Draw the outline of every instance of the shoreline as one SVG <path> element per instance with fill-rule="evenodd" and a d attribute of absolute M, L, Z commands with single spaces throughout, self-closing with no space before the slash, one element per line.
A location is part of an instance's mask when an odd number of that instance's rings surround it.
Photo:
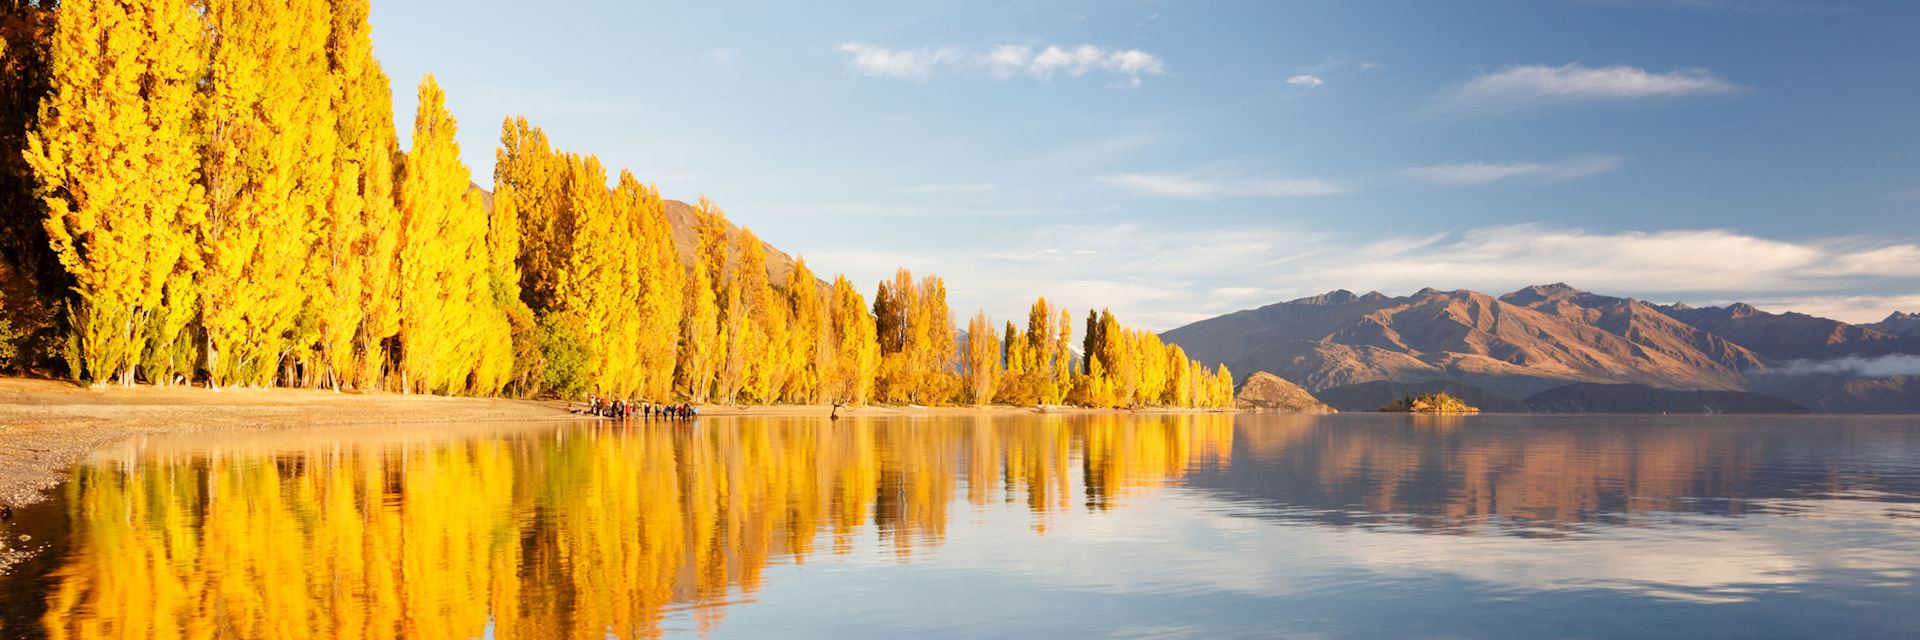
<path fill-rule="evenodd" d="M 82 388 L 67 381 L 0 377 L 0 505 L 19 507 L 40 502 L 64 477 L 64 470 L 89 455 L 141 437 L 209 432 L 248 432 L 393 425 L 443 425 L 601 419 L 571 412 L 578 402 L 342 392 L 326 390 L 271 388 L 230 388 L 214 391 L 199 387 Z M 841 417 L 1018 415 L 1023 414 L 1090 415 L 1232 413 L 1225 410 L 1152 408 L 1139 410 L 1062 407 L 868 405 L 840 408 Z M 829 417 L 834 407 L 824 405 L 700 406 L 701 417 Z"/>

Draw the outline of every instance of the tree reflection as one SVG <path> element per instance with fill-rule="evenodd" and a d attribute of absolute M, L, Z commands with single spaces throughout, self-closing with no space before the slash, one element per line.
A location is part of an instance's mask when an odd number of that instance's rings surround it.
<path fill-rule="evenodd" d="M 52 638 L 147 637 L 430 638 L 583 636 L 652 637 L 670 612 L 687 608 L 703 630 L 720 623 L 726 606 L 760 590 L 769 565 L 857 552 L 865 535 L 897 562 L 944 541 L 952 505 L 1024 504 L 1038 532 L 1076 502 L 1093 511 L 1114 508 L 1199 466 L 1222 469 L 1231 457 L 1233 420 L 1223 415 L 986 420 L 720 421 L 629 429 L 583 428 L 530 437 L 495 436 L 444 442 L 361 442 L 278 448 L 265 445 L 78 467 L 64 492 L 73 531 L 70 553 L 53 576 L 43 626 Z"/>

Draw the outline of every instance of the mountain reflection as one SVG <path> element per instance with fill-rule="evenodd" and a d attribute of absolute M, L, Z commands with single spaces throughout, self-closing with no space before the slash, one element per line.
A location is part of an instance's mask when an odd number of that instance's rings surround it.
<path fill-rule="evenodd" d="M 1071 508 L 1110 509 L 1198 468 L 1219 469 L 1231 456 L 1233 420 L 1225 415 L 1006 419 L 817 422 L 744 419 L 628 429 L 593 427 L 436 441 L 349 438 L 317 444 L 256 443 L 174 452 L 152 449 L 133 459 L 78 466 L 63 495 L 71 530 L 65 556 L 47 580 L 43 630 L 51 638 L 146 637 L 364 638 L 655 636 L 670 611 L 686 609 L 702 631 L 718 624 L 727 604 L 757 592 L 768 565 L 852 553 L 866 534 L 902 563 L 943 542 L 952 503 L 962 496 L 975 507 L 1024 503 L 1036 532 L 1046 533 L 1050 515 Z"/>
<path fill-rule="evenodd" d="M 1737 515 L 1794 508 L 1798 500 L 1856 497 L 1898 501 L 1920 494 L 1920 461 L 1870 457 L 1875 451 L 1896 455 L 1920 446 L 1920 430 L 1887 427 L 1899 422 L 1872 419 L 1814 422 L 1788 417 L 1648 417 L 1422 416 L 1351 421 L 1282 416 L 1246 416 L 1240 422 L 1231 466 L 1195 474 L 1185 482 L 1221 498 L 1256 505 L 1261 517 L 1335 524 L 1385 524 L 1455 534 L 1488 522 L 1522 526 L 1505 530 L 1524 535 L 1566 535 L 1588 524 L 1654 524 L 1670 514 Z"/>

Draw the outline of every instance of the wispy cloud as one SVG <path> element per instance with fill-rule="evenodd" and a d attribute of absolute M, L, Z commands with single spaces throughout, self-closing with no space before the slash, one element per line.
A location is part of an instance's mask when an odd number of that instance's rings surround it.
<path fill-rule="evenodd" d="M 1624 162 L 1622 157 L 1582 157 L 1547 163 L 1460 163 L 1435 165 L 1405 169 L 1401 173 L 1416 180 L 1440 185 L 1474 185 L 1513 179 L 1528 179 L 1550 182 L 1556 182 L 1605 173 L 1616 169 Z"/>
<path fill-rule="evenodd" d="M 840 45 L 839 50 L 849 55 L 848 65 L 852 69 L 864 75 L 880 77 L 925 80 L 937 66 L 952 64 L 963 59 L 963 52 L 956 48 L 889 49 L 858 42 L 848 42 Z"/>
<path fill-rule="evenodd" d="M 1177 174 L 1131 173 L 1100 177 L 1099 182 L 1141 195 L 1188 199 L 1271 198 L 1321 196 L 1349 193 L 1349 189 L 1323 180 L 1222 176 L 1210 176 L 1192 173 Z"/>
<path fill-rule="evenodd" d="M 1096 72 L 1117 77 L 1121 86 L 1136 87 L 1143 83 L 1143 77 L 1165 74 L 1165 63 L 1157 55 L 1137 49 L 1112 49 L 1089 44 L 1067 47 L 1052 45 L 1041 47 L 1024 44 L 1003 44 L 992 47 L 984 53 L 972 52 L 962 47 L 927 47 L 907 49 L 892 49 L 860 42 L 845 42 L 838 49 L 849 55 L 848 65 L 857 73 L 878 77 L 924 80 L 939 71 L 982 72 L 996 78 L 1028 77 L 1045 81 L 1059 75 L 1082 77 Z"/>
<path fill-rule="evenodd" d="M 1323 85 L 1324 81 L 1318 76 L 1311 74 L 1298 74 L 1285 79 L 1287 84 L 1306 87 L 1318 87 Z"/>
<path fill-rule="evenodd" d="M 1738 90 L 1737 85 L 1706 69 L 1688 68 L 1665 72 L 1654 72 L 1632 66 L 1588 67 L 1575 63 L 1556 67 L 1536 65 L 1512 67 L 1475 77 L 1443 98 L 1443 105 L 1456 108 L 1473 108 L 1501 111 L 1548 104 L 1586 102 L 1619 102 L 1646 99 L 1721 94 Z"/>

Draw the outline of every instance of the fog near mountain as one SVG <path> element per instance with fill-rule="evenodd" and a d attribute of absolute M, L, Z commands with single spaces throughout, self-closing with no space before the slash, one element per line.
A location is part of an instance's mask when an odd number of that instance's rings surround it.
<path fill-rule="evenodd" d="M 1892 354 L 1876 357 L 1865 357 L 1853 356 L 1824 360 L 1795 360 L 1764 371 L 1764 375 L 1786 376 L 1835 375 L 1872 378 L 1898 376 L 1920 376 L 1920 355 L 1906 354 Z"/>

